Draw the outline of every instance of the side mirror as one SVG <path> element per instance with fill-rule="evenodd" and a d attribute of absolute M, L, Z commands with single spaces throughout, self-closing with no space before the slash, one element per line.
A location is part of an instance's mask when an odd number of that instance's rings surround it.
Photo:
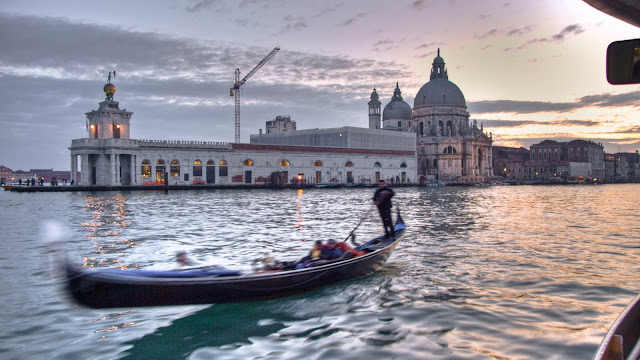
<path fill-rule="evenodd" d="M 630 84 L 640 84 L 640 39 L 634 39 L 632 40 L 618 41 L 610 44 L 607 49 L 607 80 L 611 85 Z"/>

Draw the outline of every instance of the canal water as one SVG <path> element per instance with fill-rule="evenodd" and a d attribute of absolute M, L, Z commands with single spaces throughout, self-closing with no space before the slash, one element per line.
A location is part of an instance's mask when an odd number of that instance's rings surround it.
<path fill-rule="evenodd" d="M 50 256 L 42 224 L 56 223 L 64 240 L 64 255 L 74 264 L 100 268 L 117 267 L 153 269 L 175 268 L 175 253 L 183 249 L 198 263 L 251 271 L 251 261 L 268 253 L 281 260 L 293 260 L 306 254 L 315 239 L 344 238 L 363 216 L 365 220 L 358 230 L 359 239 L 367 239 L 383 231 L 379 220 L 371 205 L 372 189 L 252 190 L 145 192 L 51 193 L 0 193 L 2 240 L 0 244 L 0 358 L 5 359 L 514 359 L 590 359 L 609 326 L 640 289 L 640 184 L 585 186 L 524 186 L 413 188 L 398 188 L 395 199 L 409 228 L 406 236 L 383 269 L 375 274 L 292 297 L 262 302 L 217 305 L 94 310 L 78 306 L 66 295 L 58 267 L 62 261 Z"/>

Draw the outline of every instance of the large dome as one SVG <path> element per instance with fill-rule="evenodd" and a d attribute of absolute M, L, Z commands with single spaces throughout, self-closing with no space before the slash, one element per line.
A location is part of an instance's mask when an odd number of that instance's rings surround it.
<path fill-rule="evenodd" d="M 410 120 L 412 113 L 412 109 L 409 104 L 402 100 L 401 92 L 399 88 L 399 84 L 397 82 L 395 91 L 390 103 L 386 105 L 383 111 L 383 120 Z"/>
<path fill-rule="evenodd" d="M 417 94 L 414 100 L 414 108 L 427 105 L 453 105 L 466 106 L 466 102 L 463 93 L 456 84 L 444 78 L 436 78 L 423 85 Z"/>
<path fill-rule="evenodd" d="M 459 87 L 452 82 L 448 80 L 448 76 L 444 61 L 440 54 L 439 48 L 438 53 L 432 64 L 432 68 L 429 82 L 421 87 L 414 100 L 414 108 L 430 105 L 451 105 L 466 106 L 466 102 L 463 94 Z"/>

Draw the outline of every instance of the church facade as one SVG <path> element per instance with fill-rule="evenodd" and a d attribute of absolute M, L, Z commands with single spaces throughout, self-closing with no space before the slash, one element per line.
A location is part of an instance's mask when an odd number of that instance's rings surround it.
<path fill-rule="evenodd" d="M 418 181 L 439 180 L 449 182 L 474 183 L 483 181 L 493 176 L 492 161 L 492 136 L 485 133 L 483 127 L 478 128 L 476 121 L 470 122 L 465 99 L 463 94 L 456 84 L 448 80 L 448 73 L 439 51 L 433 62 L 429 81 L 416 93 L 413 109 L 402 98 L 398 83 L 392 98 L 381 113 L 380 108 L 379 96 L 374 88 L 369 105 L 369 127 L 374 128 L 380 124 L 380 114 L 382 114 L 382 129 L 387 130 L 415 133 L 416 138 L 417 164 Z"/>

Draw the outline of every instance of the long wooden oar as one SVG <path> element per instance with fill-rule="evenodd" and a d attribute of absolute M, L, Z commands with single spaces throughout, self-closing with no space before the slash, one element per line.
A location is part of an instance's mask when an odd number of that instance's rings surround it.
<path fill-rule="evenodd" d="M 374 208 L 372 205 L 361 217 L 359 221 L 355 227 L 349 234 L 345 239 L 345 242 L 349 240 L 351 237 L 351 241 L 356 247 L 360 245 L 355 240 L 356 236 L 355 232 L 358 228 L 369 215 Z"/>

